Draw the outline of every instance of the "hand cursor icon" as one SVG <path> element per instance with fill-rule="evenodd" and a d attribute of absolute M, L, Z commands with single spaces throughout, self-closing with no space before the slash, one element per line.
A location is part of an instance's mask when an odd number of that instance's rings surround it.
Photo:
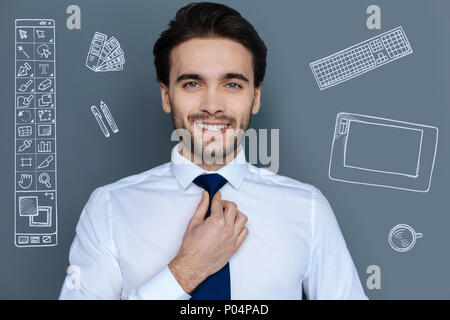
<path fill-rule="evenodd" d="M 28 189 L 31 185 L 33 181 L 33 176 L 30 174 L 21 174 L 20 179 L 20 181 L 18 181 L 19 186 L 23 189 Z"/>

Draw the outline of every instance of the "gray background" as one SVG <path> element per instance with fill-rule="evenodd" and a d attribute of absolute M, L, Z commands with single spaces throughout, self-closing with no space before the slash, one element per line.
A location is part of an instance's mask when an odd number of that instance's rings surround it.
<path fill-rule="evenodd" d="M 449 159 L 450 74 L 449 1 L 349 1 L 263 1 L 224 1 L 240 11 L 256 28 L 268 47 L 268 67 L 262 93 L 262 107 L 260 113 L 252 118 L 252 128 L 280 128 L 280 174 L 313 184 L 322 190 L 331 203 L 367 294 L 372 299 L 450 299 L 450 261 L 448 251 L 450 173 L 448 169 Z M 82 209 L 92 191 L 97 187 L 148 169 L 170 160 L 172 123 L 170 116 L 163 113 L 153 63 L 152 46 L 176 11 L 188 1 L 99 1 L 35 1 L 9 0 L 0 3 L 1 70 L 0 75 L 0 150 L 0 299 L 54 299 L 58 297 L 68 263 L 69 248 L 75 235 L 75 227 Z M 58 192 L 58 246 L 45 248 L 16 248 L 14 241 L 14 19 L 49 18 L 56 20 Z M 333 181 L 328 178 L 328 166 L 336 116 L 337 112 L 350 112 L 435 126 L 439 128 L 439 141 L 431 188 L 428 194 Z M 309 68 L 309 63 L 401 25 L 404 29 L 415 53 L 324 91 L 320 91 Z M 91 39 L 95 30 L 116 37 L 125 51 L 126 63 L 122 72 L 95 73 L 84 66 Z M 389 230 L 398 223 L 406 223 L 424 235 L 409 252 L 401 253 L 392 250 L 387 241 Z M 107 102 L 121 130 L 106 140 L 89 110 L 92 104 L 99 104 L 100 98 Z M 66 25 L 66 7 L 75 3 L 81 7 L 81 30 L 67 30 Z M 381 30 L 369 30 L 366 26 L 366 9 L 371 3 L 381 6 Z M 373 263 L 381 267 L 381 290 L 368 290 L 366 286 L 366 268 Z"/>

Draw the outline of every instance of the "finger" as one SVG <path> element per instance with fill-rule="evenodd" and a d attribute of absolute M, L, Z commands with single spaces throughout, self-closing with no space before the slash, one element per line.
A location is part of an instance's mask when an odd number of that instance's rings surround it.
<path fill-rule="evenodd" d="M 238 249 L 241 245 L 243 241 L 244 241 L 248 234 L 249 232 L 247 227 L 243 228 L 238 237 L 236 241 L 236 248 Z"/>
<path fill-rule="evenodd" d="M 212 200 L 211 207 L 211 215 L 217 214 L 222 215 L 223 213 L 223 205 L 221 197 L 221 192 L 219 191 L 217 191 Z"/>
<path fill-rule="evenodd" d="M 236 219 L 234 223 L 234 235 L 239 235 L 244 227 L 248 219 L 243 213 L 238 210 L 236 215 Z"/>
<path fill-rule="evenodd" d="M 233 231 L 234 227 L 235 220 L 237 213 L 237 205 L 233 202 L 232 202 L 224 200 L 222 202 L 224 207 L 224 211 L 225 221 L 232 229 Z"/>
<path fill-rule="evenodd" d="M 191 219 L 190 224 L 195 225 L 202 222 L 204 219 L 206 215 L 209 205 L 209 195 L 207 191 L 203 191 L 201 201 L 200 201 L 194 214 Z"/>

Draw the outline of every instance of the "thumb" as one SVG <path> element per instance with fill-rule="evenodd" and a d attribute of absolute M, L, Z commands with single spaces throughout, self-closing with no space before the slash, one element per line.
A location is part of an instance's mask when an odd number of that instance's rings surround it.
<path fill-rule="evenodd" d="M 201 200 L 194 214 L 191 219 L 191 223 L 196 224 L 203 222 L 204 219 L 208 210 L 209 204 L 209 195 L 207 191 L 203 191 Z"/>

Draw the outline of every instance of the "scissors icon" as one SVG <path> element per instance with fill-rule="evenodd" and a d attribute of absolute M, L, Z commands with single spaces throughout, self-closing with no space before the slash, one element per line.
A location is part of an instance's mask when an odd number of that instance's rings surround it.
<path fill-rule="evenodd" d="M 51 188 L 50 177 L 48 173 L 41 173 L 38 178 L 38 181 L 42 184 L 44 184 L 47 188 Z"/>

